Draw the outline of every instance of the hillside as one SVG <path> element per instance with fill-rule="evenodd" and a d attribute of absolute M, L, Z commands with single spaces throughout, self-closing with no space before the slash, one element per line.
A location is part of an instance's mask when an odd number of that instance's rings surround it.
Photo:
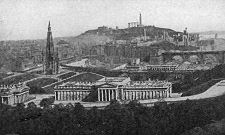
<path fill-rule="evenodd" d="M 98 29 L 90 30 L 89 30 L 82 34 L 83 35 L 90 34 L 105 35 L 109 37 L 113 37 L 113 39 L 120 40 L 129 40 L 133 38 L 134 37 L 139 37 L 144 35 L 144 28 L 146 31 L 146 36 L 148 36 L 152 38 L 155 38 L 155 36 L 159 36 L 159 37 L 163 36 L 163 33 L 164 31 L 168 33 L 169 36 L 171 36 L 176 33 L 176 31 L 169 29 L 156 27 L 154 26 L 146 26 L 142 27 L 136 27 L 121 29 L 113 29 L 106 27 L 99 27 Z"/>
<path fill-rule="evenodd" d="M 171 36 L 177 32 L 173 30 L 165 28 L 161 28 L 153 26 L 147 26 L 143 27 L 137 27 L 121 29 L 114 29 L 106 27 L 100 27 L 96 29 L 90 30 L 89 30 L 77 36 L 61 37 L 54 37 L 54 32 L 53 34 L 54 42 L 55 44 L 61 40 L 64 40 L 70 43 L 71 45 L 76 46 L 90 46 L 99 44 L 103 44 L 106 42 L 108 42 L 114 40 L 129 40 L 133 38 L 139 37 L 144 35 L 144 28 L 146 31 L 146 36 L 150 37 L 151 38 L 155 38 L 156 36 L 161 37 L 163 36 L 164 30 L 170 36 Z M 20 40 L 14 41 L 15 40 L 7 41 L 10 45 L 16 46 L 14 45 L 25 45 L 34 43 L 34 42 L 44 47 L 46 43 L 46 39 L 36 39 L 32 40 Z"/>

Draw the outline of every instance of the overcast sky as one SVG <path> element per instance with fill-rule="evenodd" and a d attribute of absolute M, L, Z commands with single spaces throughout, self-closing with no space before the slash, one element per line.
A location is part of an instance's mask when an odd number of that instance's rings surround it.
<path fill-rule="evenodd" d="M 126 28 L 128 22 L 138 21 L 139 13 L 142 12 L 142 21 L 144 25 L 154 25 L 160 27 L 170 28 L 181 32 L 186 27 L 192 32 L 214 30 L 225 30 L 225 0 L 0 0 L 0 40 L 19 39 L 31 39 L 46 38 L 46 35 L 48 22 L 50 19 L 54 38 L 55 37 L 64 36 L 76 36 L 90 29 L 94 29 L 103 25 L 115 28 L 117 25 L 120 28 Z"/>

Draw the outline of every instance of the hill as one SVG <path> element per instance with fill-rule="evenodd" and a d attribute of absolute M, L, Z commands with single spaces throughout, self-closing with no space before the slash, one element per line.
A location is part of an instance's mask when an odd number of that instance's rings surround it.
<path fill-rule="evenodd" d="M 216 34 L 225 34 L 225 31 L 205 31 L 201 32 L 195 32 L 203 35 L 209 35 L 214 34 L 218 33 Z"/>

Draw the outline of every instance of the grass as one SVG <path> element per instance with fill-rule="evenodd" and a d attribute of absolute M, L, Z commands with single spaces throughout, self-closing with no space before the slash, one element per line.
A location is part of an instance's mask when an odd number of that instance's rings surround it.
<path fill-rule="evenodd" d="M 75 72 L 69 72 L 64 74 L 63 74 L 57 77 L 57 78 L 62 79 L 62 80 L 70 77 L 76 74 Z"/>
<path fill-rule="evenodd" d="M 184 96 L 189 96 L 199 94 L 204 92 L 210 88 L 210 87 L 214 85 L 218 82 L 224 79 L 214 79 L 209 81 L 208 81 L 202 84 L 195 86 L 191 88 L 187 91 L 186 91 L 182 94 L 182 98 Z"/>
<path fill-rule="evenodd" d="M 71 81 L 74 82 L 72 81 L 77 82 L 95 82 L 100 79 L 104 77 L 95 74 L 89 73 L 84 73 L 86 74 L 81 74 L 77 76 L 76 76 L 69 80 Z"/>
<path fill-rule="evenodd" d="M 5 85 L 17 84 L 17 83 L 26 81 L 37 77 L 37 75 L 29 73 L 26 73 L 19 75 L 4 79 L 1 81 L 0 80 L 0 84 L 7 84 Z"/>
<path fill-rule="evenodd" d="M 53 83 L 58 81 L 56 80 L 58 79 L 48 78 L 40 78 L 36 80 L 34 80 L 32 81 L 27 83 L 27 86 L 30 87 L 35 87 L 40 88 Z"/>
<path fill-rule="evenodd" d="M 4 73 L 0 73 L 0 80 L 1 80 L 6 77 L 11 76 L 8 74 Z"/>

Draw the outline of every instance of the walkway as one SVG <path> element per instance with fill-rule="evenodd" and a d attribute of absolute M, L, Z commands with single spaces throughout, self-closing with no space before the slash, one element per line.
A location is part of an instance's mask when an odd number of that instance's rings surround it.
<path fill-rule="evenodd" d="M 164 101 L 169 102 L 175 102 L 184 101 L 188 99 L 191 100 L 196 100 L 210 98 L 220 96 L 225 94 L 225 80 L 222 80 L 211 87 L 206 91 L 202 93 L 195 95 L 183 97 L 173 98 L 165 98 Z M 139 102 L 141 103 L 145 103 L 143 104 L 150 103 L 154 103 L 160 101 L 157 99 L 154 99 L 150 100 L 143 100 Z"/>

